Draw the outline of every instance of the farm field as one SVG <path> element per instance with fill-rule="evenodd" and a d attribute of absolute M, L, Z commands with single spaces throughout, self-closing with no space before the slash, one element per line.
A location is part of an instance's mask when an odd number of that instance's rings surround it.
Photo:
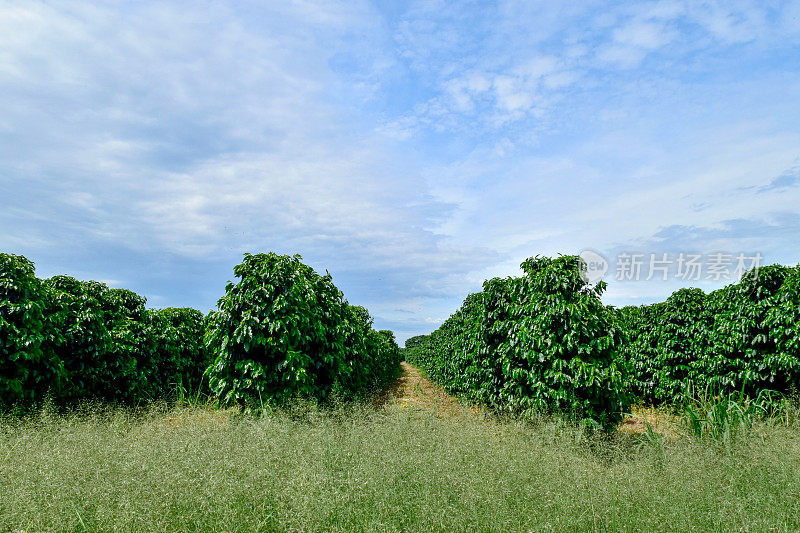
<path fill-rule="evenodd" d="M 679 290 L 663 303 L 618 309 L 601 303 L 605 283 L 587 284 L 577 256 L 534 257 L 522 263 L 523 277 L 491 278 L 433 333 L 410 338 L 401 351 L 391 330 L 375 330 L 369 310 L 349 303 L 328 274 L 320 275 L 296 257 L 267 253 L 245 256 L 215 309 L 206 315 L 194 309 L 150 309 L 137 293 L 63 276 L 36 278 L 33 263 L 24 257 L 0 253 L 0 332 L 3 336 L 0 381 L 0 467 L 0 529 L 12 531 L 448 531 L 610 530 L 659 531 L 799 530 L 800 524 L 800 408 L 797 403 L 800 278 L 798 267 L 767 266 L 718 291 Z"/>
<path fill-rule="evenodd" d="M 0 521 L 0 533 L 115 531 L 456 531 L 800 531 L 800 0 L 599 2 L 307 0 L 283 2 L 51 1 L 0 1 Z"/>
<path fill-rule="evenodd" d="M 268 411 L 257 417 L 203 405 L 152 406 L 143 412 L 102 407 L 59 413 L 50 408 L 24 418 L 2 418 L 0 430 L 0 531 L 419 531 L 448 530 L 527 531 L 531 530 L 666 531 L 797 530 L 800 526 L 800 431 L 793 413 L 780 420 L 755 421 L 751 430 L 725 444 L 695 437 L 670 413 L 647 411 L 650 419 L 661 416 L 658 438 L 653 439 L 629 418 L 610 436 L 592 436 L 554 416 L 524 423 L 501 419 L 464 406 L 427 380 L 417 369 L 404 363 L 402 377 L 375 400 L 322 410 L 309 404 Z"/>

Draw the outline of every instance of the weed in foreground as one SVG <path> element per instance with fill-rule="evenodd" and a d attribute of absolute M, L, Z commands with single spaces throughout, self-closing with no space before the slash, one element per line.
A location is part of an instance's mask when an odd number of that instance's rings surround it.
<path fill-rule="evenodd" d="M 638 447 L 636 438 L 621 436 L 591 442 L 580 429 L 544 417 L 534 426 L 495 419 L 437 416 L 434 412 L 400 408 L 375 410 L 367 405 L 325 409 L 302 405 L 297 412 L 272 410 L 256 416 L 199 406 L 160 407 L 138 412 L 122 409 L 101 409 L 72 413 L 44 411 L 23 419 L 0 418 L 0 530 L 47 531 L 259 531 L 282 530 L 304 531 L 537 530 L 800 530 L 800 439 L 796 428 L 753 418 L 750 436 L 742 433 L 730 443 L 731 454 L 721 454 L 709 439 L 683 438 L 660 440 L 656 431 L 639 436 L 649 443 Z"/>

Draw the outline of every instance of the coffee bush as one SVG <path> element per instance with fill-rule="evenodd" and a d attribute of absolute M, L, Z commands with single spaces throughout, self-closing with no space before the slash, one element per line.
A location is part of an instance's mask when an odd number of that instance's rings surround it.
<path fill-rule="evenodd" d="M 577 256 L 562 256 L 555 259 L 540 257 L 530 258 L 521 265 L 525 276 L 493 279 L 485 282 L 482 293 L 470 295 L 460 309 L 430 336 L 429 342 L 411 354 L 411 359 L 422 366 L 433 379 L 452 391 L 496 409 L 523 416 L 531 416 L 539 412 L 557 412 L 578 421 L 607 429 L 614 427 L 630 404 L 629 387 L 617 354 L 623 336 L 616 315 L 599 300 L 605 284 L 590 285 L 580 276 L 583 265 Z"/>
<path fill-rule="evenodd" d="M 57 334 L 46 316 L 50 304 L 47 289 L 35 275 L 34 263 L 22 256 L 0 253 L 0 405 L 29 404 L 59 386 L 63 375 L 63 365 L 51 348 L 53 337 Z"/>
<path fill-rule="evenodd" d="M 371 319 L 364 308 L 351 307 L 333 283 L 330 274 L 321 275 L 302 262 L 300 255 L 246 254 L 243 262 L 233 269 L 239 282 L 227 284 L 225 295 L 218 301 L 218 310 L 211 314 L 205 343 L 214 360 L 209 370 L 210 387 L 222 403 L 256 406 L 267 403 L 282 403 L 295 396 L 325 400 L 334 391 L 345 397 L 355 396 L 385 380 L 399 366 L 399 356 L 387 356 L 391 349 L 385 337 L 371 329 Z"/>

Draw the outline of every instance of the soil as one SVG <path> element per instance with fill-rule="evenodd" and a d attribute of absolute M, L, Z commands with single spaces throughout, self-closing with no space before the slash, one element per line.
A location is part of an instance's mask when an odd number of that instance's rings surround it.
<path fill-rule="evenodd" d="M 426 378 L 420 370 L 406 362 L 401 362 L 402 373 L 394 383 L 376 398 L 375 403 L 376 407 L 393 408 L 404 408 L 418 410 L 435 410 L 439 416 L 466 416 L 473 415 L 486 416 L 484 411 L 477 406 L 469 407 Z M 674 436 L 677 425 L 677 418 L 653 408 L 633 407 L 632 416 L 624 418 L 619 427 L 619 431 L 629 434 L 641 434 L 647 431 L 646 420 L 655 432 L 668 436 Z"/>
<path fill-rule="evenodd" d="M 401 362 L 402 373 L 393 384 L 379 395 L 375 401 L 376 406 L 388 408 L 404 408 L 418 410 L 434 410 L 441 416 L 462 416 L 470 413 L 477 414 L 483 413 L 478 407 L 469 407 L 459 402 L 457 398 L 445 392 L 443 388 L 435 384 L 425 377 L 419 369 L 405 362 Z"/>

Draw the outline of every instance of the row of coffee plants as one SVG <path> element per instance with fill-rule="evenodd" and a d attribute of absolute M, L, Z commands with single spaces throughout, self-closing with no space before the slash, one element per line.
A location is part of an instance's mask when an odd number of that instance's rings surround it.
<path fill-rule="evenodd" d="M 429 336 L 412 337 L 406 342 L 405 359 L 424 368 L 431 378 L 467 400 L 523 415 L 535 412 L 560 412 L 576 419 L 591 420 L 607 428 L 614 425 L 631 402 L 684 404 L 699 396 L 734 394 L 738 397 L 777 398 L 800 391 L 800 267 L 770 266 L 747 272 L 739 282 L 707 294 L 696 288 L 678 290 L 663 303 L 618 309 L 602 305 L 600 298 L 606 284 L 588 285 L 579 274 L 584 265 L 573 255 L 553 259 L 536 257 L 521 264 L 525 276 L 486 280 L 482 292 L 469 295 L 460 309 Z"/>
<path fill-rule="evenodd" d="M 280 401 L 296 395 L 323 398 L 335 391 L 346 397 L 367 393 L 398 374 L 400 355 L 392 333 L 372 330 L 372 321 L 365 309 L 349 306 L 328 275 L 321 276 L 295 258 L 273 254 L 249 255 L 234 269 L 240 283 L 228 285 L 225 296 L 219 301 L 219 310 L 205 316 L 195 309 L 146 309 L 144 298 L 130 291 L 60 275 L 43 281 L 35 276 L 34 263 L 21 256 L 0 253 L 0 405 L 31 406 L 47 396 L 62 404 L 91 399 L 130 404 L 161 398 L 174 398 L 179 391 L 201 392 L 210 385 L 223 404 L 250 404 Z"/>
<path fill-rule="evenodd" d="M 192 309 L 146 309 L 144 298 L 129 290 L 110 288 L 104 283 L 80 281 L 67 276 L 57 276 L 44 280 L 35 277 L 34 264 L 23 256 L 0 254 L 0 405 L 33 404 L 47 395 L 55 401 L 63 403 L 92 399 L 125 403 L 133 403 L 175 395 L 177 390 L 199 390 L 203 372 L 210 362 L 202 342 L 205 326 L 204 314 Z"/>
<path fill-rule="evenodd" d="M 542 412 L 557 412 L 584 423 L 609 429 L 614 427 L 628 408 L 631 400 L 628 383 L 618 356 L 623 335 L 613 310 L 603 305 L 600 298 L 606 284 L 589 285 L 581 276 L 581 262 L 577 256 L 562 256 L 555 259 L 537 256 L 522 263 L 523 277 L 494 278 L 484 283 L 482 292 L 469 295 L 460 309 L 427 338 L 416 338 L 405 350 L 406 360 L 422 367 L 430 377 L 452 392 L 496 410 L 526 416 Z"/>
<path fill-rule="evenodd" d="M 674 293 L 664 302 L 646 306 L 621 308 L 618 313 L 629 337 L 620 355 L 622 361 L 629 364 L 635 393 L 646 402 L 682 403 L 697 393 L 721 394 L 735 392 L 751 397 L 770 392 L 792 394 L 800 385 L 800 268 L 774 265 L 747 272 L 740 282 L 706 294 L 700 289 L 683 289 Z"/>

